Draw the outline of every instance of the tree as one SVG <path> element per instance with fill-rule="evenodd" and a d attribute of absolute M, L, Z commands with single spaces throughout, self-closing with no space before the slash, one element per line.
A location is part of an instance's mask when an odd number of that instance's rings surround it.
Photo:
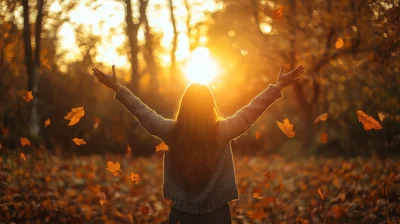
<path fill-rule="evenodd" d="M 139 17 L 137 21 L 134 21 L 132 14 L 133 14 L 132 5 L 132 0 L 124 0 L 125 10 L 126 34 L 128 37 L 128 41 L 130 50 L 130 54 L 129 58 L 131 66 L 131 75 L 130 88 L 134 91 L 138 91 L 139 77 L 139 68 L 138 57 L 139 51 L 138 36 L 138 32 L 141 24 L 145 21 L 147 4 L 148 4 L 148 0 L 139 0 Z"/>
<path fill-rule="evenodd" d="M 26 68 L 28 76 L 28 91 L 32 91 L 34 97 L 38 91 L 38 83 L 40 68 L 40 61 L 41 39 L 42 28 L 43 14 L 44 0 L 37 0 L 37 12 L 35 26 L 35 46 L 33 58 L 32 57 L 31 33 L 30 28 L 30 23 L 29 19 L 30 15 L 29 10 L 29 0 L 22 0 L 23 11 L 23 15 L 24 23 L 23 34 L 25 54 L 25 60 Z M 38 99 L 35 99 L 30 105 L 30 111 L 29 124 L 30 134 L 35 137 L 38 137 L 40 131 L 38 111 Z"/>

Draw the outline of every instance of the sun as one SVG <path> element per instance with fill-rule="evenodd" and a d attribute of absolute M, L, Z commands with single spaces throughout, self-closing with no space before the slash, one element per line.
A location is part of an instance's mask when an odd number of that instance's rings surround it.
<path fill-rule="evenodd" d="M 217 76 L 220 71 L 218 64 L 215 59 L 211 56 L 208 48 L 204 47 L 198 47 L 192 52 L 188 61 L 183 70 L 186 77 L 190 82 L 194 82 L 199 83 L 206 84 L 210 82 Z"/>

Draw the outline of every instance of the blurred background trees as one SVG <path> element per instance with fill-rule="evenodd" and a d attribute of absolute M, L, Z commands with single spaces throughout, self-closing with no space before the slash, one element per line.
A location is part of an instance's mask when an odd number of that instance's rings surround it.
<path fill-rule="evenodd" d="M 175 106 L 186 85 L 191 81 L 202 80 L 210 74 L 215 74 L 209 85 L 223 114 L 227 116 L 246 104 L 270 83 L 274 83 L 281 64 L 286 72 L 298 65 L 306 66 L 305 76 L 293 86 L 283 90 L 284 98 L 272 106 L 247 134 L 234 143 L 235 150 L 245 154 L 283 153 L 289 156 L 308 154 L 343 155 L 347 156 L 397 153 L 400 142 L 400 127 L 399 24 L 400 18 L 399 1 L 357 0 L 346 1 L 296 0 L 269 1 L 265 0 L 175 0 L 161 1 L 151 0 L 85 1 L 63 0 L 26 0 L 20 1 L 0 0 L 0 125 L 2 129 L 0 141 L 2 146 L 12 149 L 20 146 L 19 137 L 27 137 L 36 145 L 45 144 L 49 150 L 61 149 L 65 152 L 82 153 L 125 152 L 128 144 L 136 155 L 151 154 L 159 140 L 149 136 L 134 118 L 113 97 L 113 92 L 96 82 L 89 71 L 94 66 L 110 73 L 112 64 L 116 64 L 120 80 L 157 112 L 167 117 L 172 117 Z M 382 130 L 366 132 L 356 117 L 355 110 L 362 110 L 378 120 L 378 112 L 383 113 Z M 64 117 L 71 109 L 83 105 L 86 113 L 78 125 L 68 127 Z M 294 125 L 295 138 L 289 139 L 281 133 L 275 122 L 288 117 Z M 314 124 L 314 118 L 323 113 L 330 114 L 327 122 Z M 34 99 L 28 103 L 21 98 L 26 90 L 33 91 Z M 88 145 L 77 147 L 71 140 L 75 137 L 84 138 Z M 51 118 L 51 126 L 44 127 L 44 120 Z"/>

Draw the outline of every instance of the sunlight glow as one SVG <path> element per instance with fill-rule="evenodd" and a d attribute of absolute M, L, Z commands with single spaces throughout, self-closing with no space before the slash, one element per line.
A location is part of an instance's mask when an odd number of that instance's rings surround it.
<path fill-rule="evenodd" d="M 184 73 L 187 79 L 191 82 L 195 82 L 199 83 L 206 84 L 213 80 L 217 76 L 220 71 L 220 69 L 215 59 L 211 56 L 208 48 L 204 47 L 197 47 L 192 53 L 189 60 L 184 68 Z"/>

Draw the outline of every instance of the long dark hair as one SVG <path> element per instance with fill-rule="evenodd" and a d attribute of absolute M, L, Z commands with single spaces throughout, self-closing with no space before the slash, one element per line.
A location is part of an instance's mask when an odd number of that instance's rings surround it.
<path fill-rule="evenodd" d="M 218 152 L 216 135 L 217 129 L 217 122 L 220 117 L 215 102 L 214 98 L 210 90 L 206 85 L 194 83 L 187 87 L 180 101 L 176 116 L 176 123 L 170 145 L 171 160 L 175 176 L 183 185 L 188 192 L 196 192 L 203 188 L 209 181 L 216 164 Z"/>

